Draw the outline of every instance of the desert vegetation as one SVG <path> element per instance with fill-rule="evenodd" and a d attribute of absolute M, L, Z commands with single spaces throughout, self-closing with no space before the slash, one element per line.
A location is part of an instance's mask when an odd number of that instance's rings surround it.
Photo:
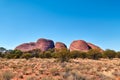
<path fill-rule="evenodd" d="M 112 59 L 113 60 L 107 59 L 94 60 L 90 59 L 83 59 L 79 58 L 75 59 L 71 59 L 67 62 L 60 62 L 58 61 L 54 58 L 49 59 L 45 58 L 44 59 L 38 58 L 31 58 L 27 60 L 28 59 L 2 59 L 1 57 L 0 62 L 0 80 L 117 80 L 120 76 L 120 59 L 116 58 Z"/>
<path fill-rule="evenodd" d="M 21 58 L 25 59 L 23 58 L 27 59 L 35 57 L 36 58 L 56 58 L 60 60 L 61 62 L 68 61 L 70 59 L 80 58 L 85 59 L 85 58 L 97 60 L 101 58 L 113 59 L 114 58 L 120 58 L 120 52 L 117 52 L 113 50 L 108 49 L 104 51 L 102 51 L 102 52 L 96 49 L 92 49 L 87 52 L 75 51 L 70 51 L 66 49 L 59 49 L 61 50 L 54 49 L 50 49 L 46 51 L 42 51 L 38 49 L 30 50 L 32 51 L 23 52 L 19 50 L 7 50 L 4 48 L 0 48 L 3 50 L 0 50 L 0 56 L 1 58 L 14 59 L 21 59 Z"/>
<path fill-rule="evenodd" d="M 44 52 L 38 49 L 26 52 L 22 52 L 19 50 L 7 50 L 2 48 L 2 49 L 0 52 L 0 80 L 119 80 L 120 78 L 120 52 L 117 52 L 113 50 L 110 50 L 108 49 L 102 52 L 101 51 L 92 49 L 87 52 L 73 51 L 70 52 L 69 50 L 65 49 L 55 50 L 57 49 L 50 49 Z"/>

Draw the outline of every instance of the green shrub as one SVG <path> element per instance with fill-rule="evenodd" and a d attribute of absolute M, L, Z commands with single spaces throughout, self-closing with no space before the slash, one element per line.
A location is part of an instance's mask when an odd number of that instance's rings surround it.
<path fill-rule="evenodd" d="M 75 51 L 71 51 L 70 53 L 70 57 L 73 58 L 86 58 L 86 53 L 85 52 Z"/>
<path fill-rule="evenodd" d="M 9 59 L 13 59 L 15 56 L 15 54 L 13 54 L 7 53 L 9 54 L 5 54 L 4 57 L 5 58 Z"/>
<path fill-rule="evenodd" d="M 74 51 L 70 52 L 70 57 L 73 58 L 78 58 L 80 56 L 80 52 L 78 51 Z"/>
<path fill-rule="evenodd" d="M 57 58 L 59 58 L 57 59 L 61 62 L 69 61 L 70 57 L 70 51 L 66 49 L 63 49 L 58 52 L 56 52 L 54 56 Z"/>
<path fill-rule="evenodd" d="M 31 53 L 25 53 L 20 57 L 23 58 L 28 59 L 33 57 Z"/>
<path fill-rule="evenodd" d="M 98 50 L 94 49 L 92 49 L 88 51 L 87 54 L 87 58 L 91 59 L 95 59 L 96 60 L 102 57 L 102 53 Z"/>
<path fill-rule="evenodd" d="M 50 54 L 53 54 L 48 51 L 45 52 L 40 54 L 40 58 L 51 58 L 53 56 Z"/>
<path fill-rule="evenodd" d="M 52 58 L 54 53 L 54 49 L 48 49 L 50 50 L 45 51 L 40 54 L 40 58 Z"/>
<path fill-rule="evenodd" d="M 103 58 L 107 58 L 111 59 L 116 57 L 117 53 L 113 50 L 108 49 L 104 51 L 103 54 Z"/>
<path fill-rule="evenodd" d="M 12 59 L 16 59 L 21 57 L 23 53 L 19 50 L 13 50 L 9 53 L 5 53 L 4 56 L 5 58 Z"/>
<path fill-rule="evenodd" d="M 41 53 L 42 53 L 40 49 L 34 49 L 32 50 L 27 52 L 27 53 L 31 53 L 33 57 L 39 58 Z"/>

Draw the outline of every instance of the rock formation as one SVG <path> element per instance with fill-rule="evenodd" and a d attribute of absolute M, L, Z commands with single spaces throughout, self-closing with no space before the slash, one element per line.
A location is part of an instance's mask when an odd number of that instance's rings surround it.
<path fill-rule="evenodd" d="M 55 47 L 55 49 L 67 49 L 67 47 L 64 43 L 60 42 L 56 42 Z"/>
<path fill-rule="evenodd" d="M 36 48 L 41 50 L 42 51 L 46 51 L 46 50 L 54 48 L 54 42 L 52 40 L 44 39 L 39 39 L 36 43 Z"/>
<path fill-rule="evenodd" d="M 84 51 L 85 52 L 89 50 L 90 48 L 87 43 L 88 42 L 86 42 L 83 40 L 75 40 L 77 41 L 73 41 L 70 45 L 70 51 L 74 51 L 75 50 L 80 51 Z"/>
<path fill-rule="evenodd" d="M 76 51 L 74 50 L 86 52 L 90 50 L 91 49 L 96 49 L 102 51 L 103 51 L 101 48 L 91 43 L 87 43 L 86 41 L 82 40 L 75 40 L 77 41 L 73 41 L 70 46 L 70 51 Z"/>
<path fill-rule="evenodd" d="M 24 52 L 29 51 L 35 49 L 36 49 L 36 43 L 32 42 L 30 43 L 25 43 L 20 45 L 15 48 L 15 49 L 20 50 Z"/>
<path fill-rule="evenodd" d="M 20 50 L 24 52 L 29 51 L 36 49 L 40 49 L 42 51 L 47 51 L 49 49 L 55 48 L 57 50 L 65 48 L 67 49 L 67 47 L 64 43 L 60 42 L 56 42 L 55 46 L 54 47 L 54 42 L 51 40 L 40 38 L 42 39 L 38 39 L 37 42 L 33 42 L 27 43 L 22 44 L 16 47 L 15 49 Z M 69 51 L 70 49 L 70 51 L 74 51 L 74 50 L 86 52 L 90 50 L 91 49 L 96 49 L 102 51 L 103 51 L 101 48 L 91 43 L 87 43 L 86 41 L 82 40 L 77 40 L 73 41 L 70 45 Z"/>
<path fill-rule="evenodd" d="M 15 48 L 15 49 L 20 50 L 24 52 L 29 51 L 35 49 L 40 49 L 41 51 L 45 51 L 51 48 L 54 48 L 54 42 L 51 40 L 41 38 L 41 39 L 38 40 L 38 41 L 34 43 L 35 42 L 29 43 L 25 43 L 20 45 Z"/>

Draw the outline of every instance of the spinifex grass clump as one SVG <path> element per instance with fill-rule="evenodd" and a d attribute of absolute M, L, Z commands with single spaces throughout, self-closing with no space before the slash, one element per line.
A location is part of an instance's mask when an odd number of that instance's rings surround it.
<path fill-rule="evenodd" d="M 11 72 L 13 71 L 6 70 L 8 71 L 4 71 L 0 73 L 0 80 L 11 80 L 14 76 L 15 75 Z"/>

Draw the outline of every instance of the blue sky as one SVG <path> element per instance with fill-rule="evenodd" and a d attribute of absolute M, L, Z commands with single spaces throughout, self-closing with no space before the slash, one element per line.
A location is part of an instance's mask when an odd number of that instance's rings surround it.
<path fill-rule="evenodd" d="M 22 43 L 35 41 L 39 38 L 46 38 L 54 40 L 55 42 L 60 41 L 66 43 L 69 48 L 70 43 L 74 40 L 82 39 L 95 44 L 99 46 L 104 49 L 108 49 L 120 50 L 120 1 L 118 0 L 0 0 L 0 46 L 2 46 L 8 49 L 13 49 L 18 45 Z"/>

